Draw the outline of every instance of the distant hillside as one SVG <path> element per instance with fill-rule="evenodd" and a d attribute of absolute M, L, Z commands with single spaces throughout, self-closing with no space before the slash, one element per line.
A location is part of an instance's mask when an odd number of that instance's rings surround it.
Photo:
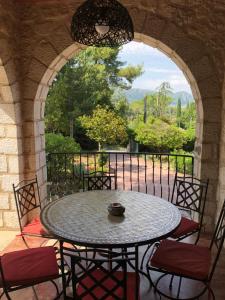
<path fill-rule="evenodd" d="M 129 103 L 130 103 L 136 100 L 143 99 L 145 95 L 150 94 L 150 95 L 154 93 L 154 91 L 146 89 L 140 89 L 135 88 L 125 91 L 125 94 L 127 98 Z M 179 99 L 180 97 L 182 106 L 184 106 L 189 102 L 193 102 L 193 97 L 190 93 L 183 91 L 178 91 L 180 92 L 172 93 L 171 92 L 171 97 L 176 101 L 172 102 L 172 105 L 176 105 L 178 99 Z"/>

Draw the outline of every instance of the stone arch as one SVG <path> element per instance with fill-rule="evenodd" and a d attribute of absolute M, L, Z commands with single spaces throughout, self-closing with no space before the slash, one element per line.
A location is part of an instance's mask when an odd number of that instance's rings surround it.
<path fill-rule="evenodd" d="M 15 202 L 12 190 L 12 183 L 18 183 L 23 177 L 23 166 L 22 143 L 22 129 L 19 98 L 19 87 L 15 77 L 14 68 L 12 61 L 5 63 L 0 59 L 0 227 L 9 228 L 14 228 L 18 226 L 17 218 L 17 214 L 15 210 Z"/>
<path fill-rule="evenodd" d="M 209 216 L 207 222 L 210 226 L 216 207 L 216 201 L 210 201 L 216 193 L 218 181 L 219 151 L 219 137 L 221 121 L 218 117 L 221 103 L 220 86 L 217 71 L 207 47 L 201 42 L 195 38 L 191 37 L 177 26 L 171 22 L 150 13 L 144 10 L 130 8 L 130 12 L 134 23 L 134 27 L 136 32 L 135 39 L 156 47 L 170 57 L 181 68 L 190 84 L 197 104 L 198 113 L 196 134 L 197 138 L 195 150 L 196 166 L 195 172 L 198 177 L 210 179 L 210 187 L 208 195 L 209 200 L 207 205 L 206 214 Z M 44 106 L 49 87 L 60 69 L 81 47 L 76 44 L 72 44 L 68 30 L 64 27 L 60 27 L 60 32 L 53 36 L 51 42 L 46 37 L 37 43 L 32 55 L 23 88 L 24 92 L 23 104 L 24 108 L 23 116 L 24 122 L 23 131 L 25 142 L 25 152 L 26 157 L 25 170 L 25 174 L 29 176 L 37 173 L 41 188 L 41 197 L 44 198 L 46 194 L 45 181 L 46 183 L 46 167 L 44 145 Z"/>

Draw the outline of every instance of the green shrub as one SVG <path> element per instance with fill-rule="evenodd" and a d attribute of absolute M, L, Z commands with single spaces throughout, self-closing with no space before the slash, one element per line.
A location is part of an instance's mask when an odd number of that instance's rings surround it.
<path fill-rule="evenodd" d="M 106 164 L 108 160 L 109 154 L 105 152 L 101 152 L 98 159 L 98 164 L 100 167 L 104 167 Z"/>
<path fill-rule="evenodd" d="M 172 156 L 171 159 L 174 170 L 178 172 L 183 174 L 185 170 L 185 174 L 190 175 L 192 175 L 193 169 L 192 162 L 192 158 L 190 157 L 186 157 L 184 158 L 183 156 L 179 156 L 178 155 L 177 160 L 175 156 Z M 178 150 L 180 151 L 173 152 L 173 154 L 187 155 L 191 155 L 192 157 L 192 153 L 186 152 L 182 150 Z M 185 169 L 184 167 L 185 165 Z"/>
<path fill-rule="evenodd" d="M 59 134 L 50 133 L 46 133 L 45 137 L 46 139 L 46 152 L 48 153 L 52 153 L 56 152 L 61 153 L 67 153 L 80 152 L 80 145 L 77 143 L 76 143 L 74 139 L 70 137 L 64 137 L 63 135 Z"/>

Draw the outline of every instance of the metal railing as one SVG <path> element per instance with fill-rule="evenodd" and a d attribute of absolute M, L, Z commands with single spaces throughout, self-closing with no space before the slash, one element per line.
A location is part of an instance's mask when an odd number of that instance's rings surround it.
<path fill-rule="evenodd" d="M 122 190 L 131 190 L 155 195 L 166 199 L 170 199 L 174 177 L 176 172 L 184 176 L 189 175 L 193 176 L 194 162 L 194 157 L 190 155 L 169 154 L 161 153 L 144 153 L 110 152 L 80 152 L 78 153 L 51 153 L 47 155 L 47 173 L 50 190 L 49 194 L 60 196 L 71 193 L 80 191 L 83 187 L 83 174 L 94 172 L 106 172 L 116 174 L 117 182 L 117 189 Z"/>

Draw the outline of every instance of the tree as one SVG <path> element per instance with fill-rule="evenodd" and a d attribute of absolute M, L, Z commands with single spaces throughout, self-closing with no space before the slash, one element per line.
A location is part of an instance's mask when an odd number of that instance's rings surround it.
<path fill-rule="evenodd" d="M 165 151 L 169 151 L 177 149 L 181 149 L 183 145 L 186 141 L 185 131 L 181 129 L 162 120 L 154 118 L 150 118 L 146 123 L 139 123 L 135 129 L 136 137 L 136 141 L 144 145 L 148 146 L 154 151 L 160 152 Z"/>
<path fill-rule="evenodd" d="M 86 129 L 86 133 L 89 138 L 97 142 L 99 146 L 99 151 L 101 150 L 103 145 L 108 144 L 112 145 L 118 143 L 126 143 L 128 135 L 127 137 L 126 125 L 124 119 L 119 116 L 113 111 L 108 108 L 110 107 L 102 107 L 98 106 L 93 112 L 92 116 L 83 116 L 79 118 L 82 126 Z"/>
<path fill-rule="evenodd" d="M 60 134 L 48 133 L 47 132 L 45 136 L 46 140 L 46 152 L 49 153 L 57 152 L 60 153 L 68 153 L 79 152 L 80 150 L 80 145 L 74 141 L 74 139 L 69 137 L 65 137 Z"/>
<path fill-rule="evenodd" d="M 171 90 L 172 90 L 169 83 L 168 82 L 164 82 L 157 88 L 157 92 L 153 95 L 152 100 L 153 105 L 154 103 L 154 108 L 155 110 L 153 114 L 154 115 L 157 117 L 164 117 L 168 109 L 169 104 L 173 101 L 172 100 L 170 96 Z"/>
<path fill-rule="evenodd" d="M 180 127 L 181 127 L 181 115 L 182 111 L 181 106 L 181 99 L 179 98 L 177 102 L 177 114 L 176 119 L 177 117 L 177 126 Z"/>
<path fill-rule="evenodd" d="M 82 51 L 67 64 L 61 70 L 55 80 L 50 90 L 46 103 L 45 118 L 47 131 L 61 133 L 65 135 L 72 135 L 72 127 L 76 127 L 76 119 L 80 116 L 85 114 L 90 115 L 97 105 L 106 106 L 113 108 L 111 100 L 115 88 L 119 87 L 125 89 L 129 89 L 134 79 L 142 73 L 142 66 L 130 66 L 124 67 L 124 62 L 118 60 L 119 48 L 103 48 L 89 47 Z"/>

